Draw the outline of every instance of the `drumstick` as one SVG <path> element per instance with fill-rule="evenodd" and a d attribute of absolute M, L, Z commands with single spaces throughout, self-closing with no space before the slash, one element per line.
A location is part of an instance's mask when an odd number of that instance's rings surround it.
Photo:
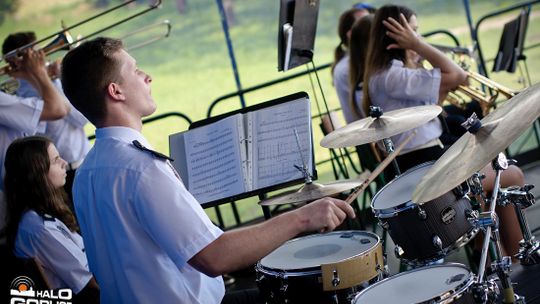
<path fill-rule="evenodd" d="M 363 192 L 368 185 L 391 163 L 410 140 L 416 135 L 416 131 L 413 131 L 397 148 L 384 159 L 370 175 L 362 184 L 352 190 L 351 194 L 350 194 L 345 201 L 350 204 L 357 198 L 359 194 Z"/>

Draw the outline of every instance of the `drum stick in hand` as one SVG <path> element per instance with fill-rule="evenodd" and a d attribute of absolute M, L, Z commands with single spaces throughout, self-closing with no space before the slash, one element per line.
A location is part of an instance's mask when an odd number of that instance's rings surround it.
<path fill-rule="evenodd" d="M 361 194 L 374 179 L 392 162 L 409 141 L 416 135 L 416 131 L 412 131 L 414 132 L 408 136 L 397 148 L 384 159 L 370 175 L 361 185 L 353 189 L 351 193 L 345 201 L 350 204 L 357 198 L 359 194 Z"/>

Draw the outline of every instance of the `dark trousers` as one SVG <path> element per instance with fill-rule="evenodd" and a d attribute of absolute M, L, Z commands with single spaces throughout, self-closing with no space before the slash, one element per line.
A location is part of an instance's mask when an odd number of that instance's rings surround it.
<path fill-rule="evenodd" d="M 402 174 L 409 169 L 423 163 L 430 161 L 436 160 L 441 157 L 445 150 L 439 146 L 430 147 L 414 151 L 395 157 L 400 170 Z M 388 165 L 390 166 L 386 167 L 384 173 L 386 182 L 388 182 L 394 178 L 397 175 L 393 165 Z"/>

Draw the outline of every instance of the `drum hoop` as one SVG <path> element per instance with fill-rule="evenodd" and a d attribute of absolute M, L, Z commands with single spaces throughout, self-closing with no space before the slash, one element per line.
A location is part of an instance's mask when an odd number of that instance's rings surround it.
<path fill-rule="evenodd" d="M 401 212 L 410 208 L 403 208 L 406 206 L 413 206 L 418 205 L 410 200 L 406 202 L 393 207 L 383 209 L 375 208 L 374 204 L 378 197 L 384 190 L 388 188 L 399 179 L 408 175 L 420 168 L 433 165 L 436 161 L 430 161 L 418 165 L 413 167 L 409 169 L 405 172 L 397 176 L 391 181 L 389 182 L 378 191 L 373 198 L 370 205 L 373 211 L 378 218 L 380 213 L 386 218 L 392 217 L 397 215 L 397 213 Z"/>
<path fill-rule="evenodd" d="M 413 209 L 418 207 L 419 206 L 411 201 L 408 201 L 402 204 L 401 204 L 394 207 L 383 209 L 373 209 L 372 205 L 372 209 L 374 213 L 377 218 L 391 218 L 396 216 L 400 213 L 401 213 L 410 209 Z"/>
<path fill-rule="evenodd" d="M 445 263 L 443 264 L 426 266 L 418 268 L 404 272 L 399 273 L 375 283 L 367 288 L 361 291 L 355 296 L 353 304 L 356 304 L 358 298 L 372 289 L 379 285 L 381 285 L 390 280 L 407 274 L 423 270 L 423 269 L 439 267 L 454 266 L 468 270 L 469 277 L 462 283 L 457 286 L 453 289 L 449 290 L 442 294 L 436 296 L 430 299 L 428 299 L 429 303 L 439 303 L 450 298 L 454 296 L 462 293 L 468 289 L 475 281 L 475 277 L 473 273 L 467 267 L 462 264 L 456 263 Z"/>
<path fill-rule="evenodd" d="M 260 270 L 261 272 L 265 272 L 272 275 L 276 275 L 281 277 L 294 276 L 301 276 L 317 274 L 322 274 L 321 265 L 317 266 L 297 269 L 290 270 L 286 270 L 275 268 L 267 267 L 261 264 L 261 261 L 258 261 L 256 265 L 256 270 Z M 352 259 L 364 255 L 366 255 L 377 249 L 379 245 L 382 246 L 381 238 L 376 234 L 368 231 L 358 230 L 345 230 L 341 231 L 336 231 L 327 233 L 326 235 L 349 233 L 347 232 L 356 233 L 361 232 L 361 234 L 368 234 L 376 239 L 376 243 L 367 250 L 357 254 L 353 255 L 341 260 L 335 263 L 338 263 Z M 319 236 L 321 234 L 313 234 L 315 235 L 306 236 L 293 239 L 287 242 L 294 242 L 303 239 L 315 237 Z"/>

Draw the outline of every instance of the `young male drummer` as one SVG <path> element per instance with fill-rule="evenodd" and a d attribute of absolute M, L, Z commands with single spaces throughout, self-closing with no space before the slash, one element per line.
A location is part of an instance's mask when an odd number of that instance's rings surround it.
<path fill-rule="evenodd" d="M 124 50 L 121 41 L 107 38 L 98 38 L 84 43 L 67 54 L 62 63 L 62 82 L 66 96 L 96 127 L 96 141 L 76 175 L 73 191 L 77 215 L 85 243 L 90 267 L 100 285 L 102 303 L 220 303 L 224 295 L 224 285 L 220 275 L 251 265 L 288 240 L 302 232 L 321 230 L 331 231 L 347 217 L 355 217 L 353 209 L 340 199 L 324 198 L 255 226 L 224 232 L 212 224 L 199 204 L 187 190 L 165 156 L 152 151 L 147 141 L 141 134 L 142 118 L 151 114 L 157 109 L 150 92 L 151 77 L 138 68 L 135 60 Z"/>

